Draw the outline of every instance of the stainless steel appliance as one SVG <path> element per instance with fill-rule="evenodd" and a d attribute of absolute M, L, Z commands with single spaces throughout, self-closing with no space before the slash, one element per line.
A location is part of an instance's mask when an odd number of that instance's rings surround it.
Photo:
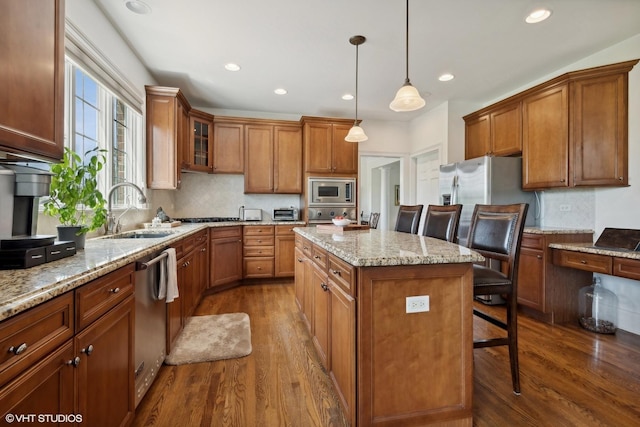
<path fill-rule="evenodd" d="M 331 223 L 332 218 L 338 216 L 342 216 L 353 221 L 357 221 L 357 211 L 355 207 L 351 208 L 347 207 L 318 207 L 314 208 L 308 208 L 308 221 L 310 224 Z"/>
<path fill-rule="evenodd" d="M 136 264 L 135 283 L 135 383 L 136 394 L 134 406 L 137 406 L 148 390 L 155 378 L 166 357 L 166 301 L 158 299 L 160 270 L 160 263 L 165 261 L 167 257 L 162 250 L 140 259 Z"/>
<path fill-rule="evenodd" d="M 471 218 L 475 204 L 496 204 L 529 203 L 530 205 L 526 221 L 527 226 L 535 225 L 535 193 L 523 191 L 521 185 L 522 163 L 521 157 L 498 157 L 486 156 L 478 158 L 440 166 L 440 178 L 439 182 L 440 200 L 443 204 L 463 204 L 458 234 L 460 245 L 466 245 Z"/>
<path fill-rule="evenodd" d="M 261 221 L 262 219 L 262 210 L 260 209 L 244 209 L 243 211 L 243 215 L 242 220 L 247 221 Z"/>
<path fill-rule="evenodd" d="M 296 208 L 290 207 L 292 208 L 279 208 L 273 210 L 273 221 L 297 221 L 299 218 L 299 210 Z"/>
<path fill-rule="evenodd" d="M 41 169 L 21 165 L 9 164 L 2 164 L 0 168 L 0 205 L 4 211 L 0 218 L 0 269 L 6 269 L 27 268 L 76 254 L 76 248 L 74 244 L 67 242 L 55 242 L 56 235 L 37 235 L 37 228 L 39 197 L 49 196 L 51 177 L 51 173 Z"/>
<path fill-rule="evenodd" d="M 308 193 L 307 207 L 356 207 L 356 182 L 355 178 L 328 178 L 310 177 L 308 180 Z"/>
<path fill-rule="evenodd" d="M 523 191 L 521 187 L 522 161 L 521 157 L 498 157 L 486 156 L 461 162 L 440 166 L 440 179 L 439 184 L 441 204 L 463 204 L 458 233 L 459 244 L 465 246 L 467 242 L 469 228 L 475 204 L 496 204 L 529 203 L 530 207 L 527 214 L 526 225 L 535 225 L 535 209 L 531 208 L 535 205 L 535 193 Z M 475 298 L 488 305 L 502 304 L 506 301 L 499 295 L 480 295 Z"/>

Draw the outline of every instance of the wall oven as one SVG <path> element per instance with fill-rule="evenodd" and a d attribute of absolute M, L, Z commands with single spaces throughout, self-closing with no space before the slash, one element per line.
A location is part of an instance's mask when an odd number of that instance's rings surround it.
<path fill-rule="evenodd" d="M 307 203 L 308 207 L 356 207 L 356 182 L 355 178 L 316 178 L 310 177 L 308 180 L 308 198 Z"/>

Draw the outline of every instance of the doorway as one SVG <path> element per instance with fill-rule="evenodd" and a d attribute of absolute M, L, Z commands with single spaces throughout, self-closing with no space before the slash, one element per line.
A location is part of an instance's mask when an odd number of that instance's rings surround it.
<path fill-rule="evenodd" d="M 380 212 L 378 229 L 393 229 L 398 209 L 396 203 L 398 199 L 397 195 L 401 180 L 401 157 L 387 156 L 360 155 L 359 192 L 360 220 L 368 221 L 371 212 Z"/>
<path fill-rule="evenodd" d="M 415 174 L 416 204 L 424 204 L 423 217 L 426 215 L 427 206 L 430 204 L 442 204 L 440 199 L 439 188 L 439 168 L 442 163 L 440 152 L 440 148 L 438 147 L 411 157 L 414 165 Z M 422 234 L 422 228 L 425 220 L 421 218 L 418 234 Z"/>

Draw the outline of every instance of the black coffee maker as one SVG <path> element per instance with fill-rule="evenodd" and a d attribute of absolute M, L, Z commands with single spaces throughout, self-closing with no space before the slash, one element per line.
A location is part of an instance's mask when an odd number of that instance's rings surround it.
<path fill-rule="evenodd" d="M 27 166 L 11 164 L 0 164 L 0 205 L 3 213 L 0 217 L 0 268 L 24 268 L 61 258 L 66 256 L 75 254 L 75 247 L 69 249 L 67 244 L 62 244 L 55 243 L 56 235 L 37 235 L 37 229 L 39 202 L 40 197 L 48 196 L 50 191 L 51 173 L 45 170 Z"/>

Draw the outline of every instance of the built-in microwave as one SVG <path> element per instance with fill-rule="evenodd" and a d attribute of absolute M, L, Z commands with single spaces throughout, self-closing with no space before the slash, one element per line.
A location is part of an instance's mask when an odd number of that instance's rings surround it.
<path fill-rule="evenodd" d="M 310 177 L 308 180 L 308 206 L 312 207 L 329 206 L 334 206 L 338 207 L 347 206 L 351 207 L 356 205 L 356 182 L 355 178 L 314 178 Z"/>

